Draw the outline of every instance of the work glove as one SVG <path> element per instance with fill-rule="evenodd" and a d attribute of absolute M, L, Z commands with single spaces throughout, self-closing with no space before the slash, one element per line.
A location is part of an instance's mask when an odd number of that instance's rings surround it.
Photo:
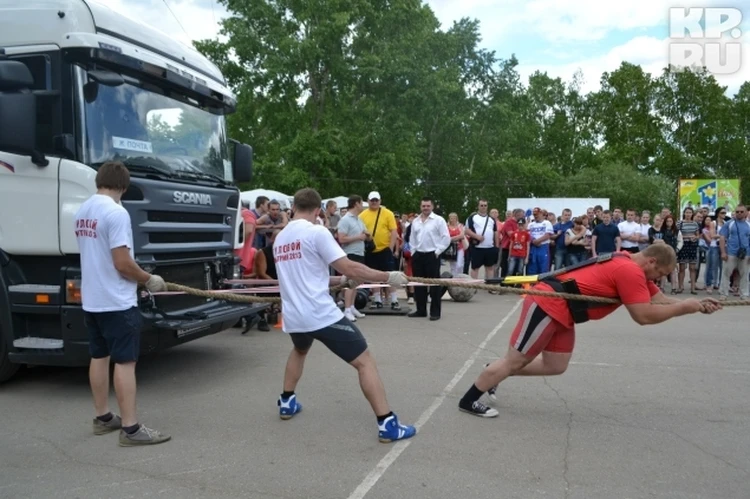
<path fill-rule="evenodd" d="M 402 272 L 396 271 L 388 272 L 388 278 L 387 283 L 392 286 L 402 286 L 408 284 L 409 280 L 408 276 L 407 276 Z"/>
<path fill-rule="evenodd" d="M 160 292 L 168 290 L 167 286 L 164 280 L 161 276 L 155 275 L 151 275 L 150 279 L 145 283 L 145 287 L 151 292 Z"/>

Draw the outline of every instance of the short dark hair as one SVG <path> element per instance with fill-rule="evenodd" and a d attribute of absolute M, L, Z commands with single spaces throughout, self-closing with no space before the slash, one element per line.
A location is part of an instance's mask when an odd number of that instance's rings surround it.
<path fill-rule="evenodd" d="M 347 209 L 352 209 L 359 203 L 363 202 L 363 198 L 361 196 L 354 194 L 355 195 L 350 195 L 347 201 Z"/>
<path fill-rule="evenodd" d="M 424 196 L 423 198 L 422 196 L 421 202 L 425 202 L 428 201 L 432 204 L 434 205 L 434 202 L 432 198 L 428 196 Z"/>
<path fill-rule="evenodd" d="M 128 189 L 130 182 L 130 176 L 129 171 L 123 163 L 118 161 L 104 162 L 98 169 L 95 181 L 97 189 L 106 189 L 123 192 Z"/>
<path fill-rule="evenodd" d="M 295 211 L 302 212 L 306 212 L 315 211 L 321 209 L 322 198 L 316 190 L 312 188 L 304 188 L 297 191 L 294 196 L 294 203 Z"/>
<path fill-rule="evenodd" d="M 256 208 L 260 208 L 265 202 L 269 201 L 269 198 L 265 196 L 260 196 L 256 198 L 255 204 Z"/>

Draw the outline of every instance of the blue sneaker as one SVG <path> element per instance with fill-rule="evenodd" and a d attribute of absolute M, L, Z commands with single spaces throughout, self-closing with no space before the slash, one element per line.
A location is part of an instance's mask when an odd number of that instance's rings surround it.
<path fill-rule="evenodd" d="M 279 407 L 280 418 L 284 420 L 291 419 L 294 415 L 298 413 L 302 410 L 302 406 L 297 400 L 296 393 L 285 399 L 280 396 L 277 402 L 277 406 Z"/>
<path fill-rule="evenodd" d="M 378 424 L 379 430 L 379 440 L 383 443 L 388 443 L 399 440 L 411 438 L 418 432 L 414 426 L 402 425 L 399 421 L 397 416 L 394 414 L 387 418 L 381 423 Z"/>

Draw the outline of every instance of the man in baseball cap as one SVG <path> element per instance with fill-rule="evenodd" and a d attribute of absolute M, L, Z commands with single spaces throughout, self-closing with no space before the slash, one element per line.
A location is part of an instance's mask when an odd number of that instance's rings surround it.
<path fill-rule="evenodd" d="M 377 191 L 372 191 L 367 195 L 368 208 L 362 211 L 359 216 L 372 238 L 375 247 L 366 248 L 365 257 L 365 265 L 373 269 L 388 272 L 393 270 L 395 266 L 395 260 L 398 250 L 398 226 L 393 212 L 385 207 L 381 206 L 381 194 Z M 401 310 L 397 294 L 398 288 L 390 287 L 391 306 L 392 310 Z M 383 306 L 380 290 L 375 290 L 373 308 L 382 308 Z"/>

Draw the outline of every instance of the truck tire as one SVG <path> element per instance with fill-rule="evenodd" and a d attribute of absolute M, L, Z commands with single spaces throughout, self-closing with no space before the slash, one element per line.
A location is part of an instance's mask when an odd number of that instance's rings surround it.
<path fill-rule="evenodd" d="M 0 336 L 0 384 L 12 378 L 20 368 L 20 365 L 18 364 L 11 363 L 8 357 L 8 349 L 6 344 Z"/>

